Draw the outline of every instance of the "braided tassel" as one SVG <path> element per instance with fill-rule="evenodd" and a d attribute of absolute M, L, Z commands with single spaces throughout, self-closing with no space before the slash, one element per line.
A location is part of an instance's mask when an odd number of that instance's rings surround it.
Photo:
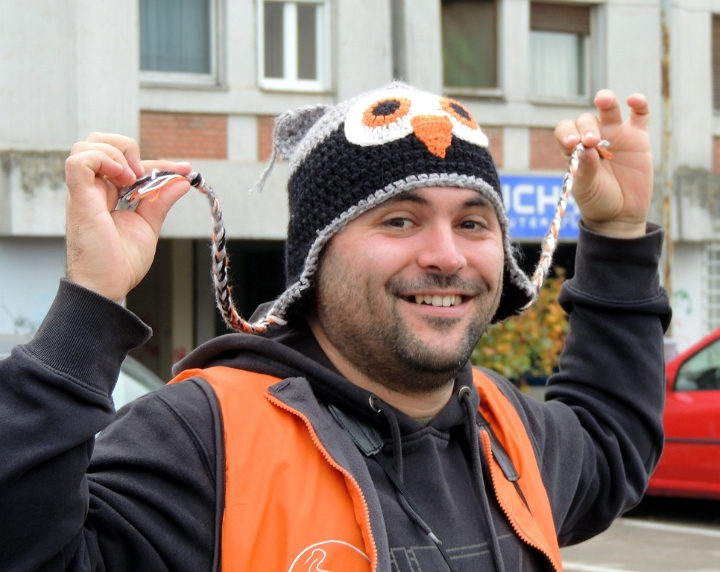
<path fill-rule="evenodd" d="M 585 154 L 585 148 L 581 142 L 574 147 L 570 157 L 568 168 L 564 177 L 560 196 L 552 222 L 541 244 L 541 254 L 538 264 L 531 280 L 534 292 L 533 301 L 537 298 L 540 290 L 549 274 L 554 253 L 557 247 L 558 237 L 561 226 L 562 219 L 565 213 L 569 196 L 572 190 L 580 159 Z M 612 155 L 607 149 L 610 143 L 606 140 L 602 140 L 596 147 L 602 159 L 611 159 Z"/>
<path fill-rule="evenodd" d="M 284 324 L 283 320 L 270 316 L 261 322 L 253 324 L 243 319 L 237 311 L 232 298 L 228 274 L 229 258 L 226 248 L 226 234 L 219 202 L 212 189 L 205 182 L 203 178 L 199 173 L 193 172 L 186 176 L 171 172 L 162 172 L 155 169 L 148 175 L 138 179 L 133 185 L 120 189 L 120 201 L 127 208 L 133 208 L 144 198 L 151 196 L 151 201 L 155 200 L 161 189 L 171 182 L 178 180 L 186 180 L 194 187 L 207 196 L 210 206 L 213 222 L 212 249 L 212 274 L 215 292 L 216 304 L 225 322 L 230 329 L 240 332 L 251 333 L 263 333 L 271 323 Z"/>

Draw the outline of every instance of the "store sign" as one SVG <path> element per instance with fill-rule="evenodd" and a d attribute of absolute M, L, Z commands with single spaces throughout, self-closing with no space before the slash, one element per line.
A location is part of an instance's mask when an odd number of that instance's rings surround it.
<path fill-rule="evenodd" d="M 538 176 L 500 175 L 503 199 L 509 220 L 510 236 L 513 241 L 530 239 L 541 240 L 545 235 L 553 218 L 562 188 L 562 177 L 552 176 Z M 577 240 L 579 231 L 580 212 L 572 196 L 570 196 L 562 223 L 559 236 L 559 240 Z"/>

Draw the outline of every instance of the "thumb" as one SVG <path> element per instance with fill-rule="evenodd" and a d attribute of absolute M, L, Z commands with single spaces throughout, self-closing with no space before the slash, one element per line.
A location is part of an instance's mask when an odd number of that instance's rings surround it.
<path fill-rule="evenodd" d="M 182 179 L 178 179 L 162 187 L 154 197 L 150 197 L 140 201 L 135 211 L 139 215 L 149 224 L 156 236 L 159 236 L 162 225 L 171 207 L 183 196 L 187 193 L 190 188 L 189 181 Z"/>

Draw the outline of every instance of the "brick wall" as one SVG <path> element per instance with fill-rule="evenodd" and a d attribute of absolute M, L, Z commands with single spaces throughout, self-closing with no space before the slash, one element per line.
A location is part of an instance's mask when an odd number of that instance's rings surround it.
<path fill-rule="evenodd" d="M 481 127 L 489 140 L 489 151 L 498 169 L 502 168 L 504 159 L 503 144 L 503 127 L 486 126 Z"/>
<path fill-rule="evenodd" d="M 714 174 L 720 174 L 720 137 L 713 137 L 713 160 L 712 169 Z"/>
<path fill-rule="evenodd" d="M 218 114 L 172 113 L 140 111 L 140 145 L 142 157 L 147 159 L 160 158 L 208 159 L 227 159 L 227 116 Z"/>
<path fill-rule="evenodd" d="M 264 162 L 268 160 L 272 151 L 272 137 L 275 121 L 275 117 L 271 116 L 258 116 L 257 121 L 257 135 L 258 161 Z M 503 164 L 503 127 L 483 126 L 482 129 L 487 136 L 489 141 L 489 150 L 498 168 L 502 168 Z"/>
<path fill-rule="evenodd" d="M 272 152 L 272 137 L 275 121 L 275 116 L 257 116 L 257 137 L 258 161 L 265 162 L 269 159 Z"/>
<path fill-rule="evenodd" d="M 550 128 L 530 128 L 530 169 L 557 170 L 565 171 L 567 167 L 567 160 L 562 154 L 560 146 L 554 136 L 554 129 Z"/>

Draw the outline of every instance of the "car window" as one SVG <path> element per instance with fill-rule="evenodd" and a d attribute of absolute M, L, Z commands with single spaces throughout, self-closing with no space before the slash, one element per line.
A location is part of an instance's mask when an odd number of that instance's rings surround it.
<path fill-rule="evenodd" d="M 720 389 L 720 339 L 716 341 L 704 348 L 685 362 L 680 367 L 674 389 L 680 391 L 705 390 Z"/>
<path fill-rule="evenodd" d="M 121 407 L 143 395 L 162 387 L 164 383 L 161 379 L 145 366 L 128 355 L 122 364 L 121 369 L 116 386 L 113 392 L 112 396 L 116 409 L 120 409 Z"/>
<path fill-rule="evenodd" d="M 147 386 L 121 370 L 117 384 L 112 396 L 116 409 L 119 409 L 126 404 L 146 394 L 149 390 Z"/>

